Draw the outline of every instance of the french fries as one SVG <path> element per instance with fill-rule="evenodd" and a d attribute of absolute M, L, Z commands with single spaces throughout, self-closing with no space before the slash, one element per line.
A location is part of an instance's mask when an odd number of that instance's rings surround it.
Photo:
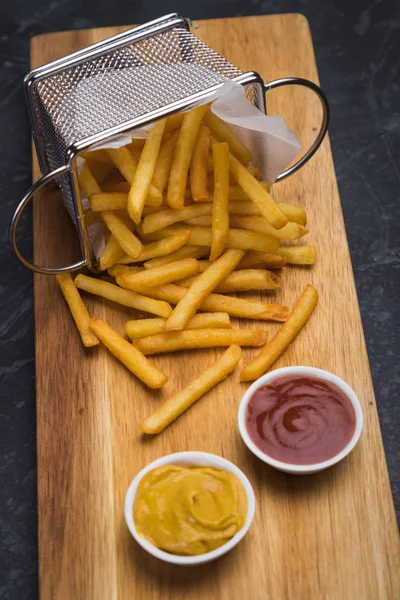
<path fill-rule="evenodd" d="M 122 210 L 127 208 L 128 200 L 128 194 L 121 192 L 104 192 L 102 193 L 96 193 L 92 194 L 89 198 L 92 211 L 95 212 Z"/>
<path fill-rule="evenodd" d="M 212 210 L 212 235 L 210 255 L 210 261 L 213 262 L 221 255 L 227 244 L 229 233 L 229 148 L 227 143 L 221 143 L 212 145 L 214 172 L 214 192 Z"/>
<path fill-rule="evenodd" d="M 195 202 L 207 201 L 209 193 L 207 177 L 208 179 L 208 158 L 210 143 L 210 130 L 201 124 L 197 137 L 192 157 L 190 169 L 190 185 L 192 197 Z"/>
<path fill-rule="evenodd" d="M 245 270 L 239 270 L 231 273 L 225 278 L 214 289 L 215 292 L 220 293 L 245 291 L 258 290 L 273 290 L 280 286 L 280 277 L 270 271 L 263 269 L 247 269 Z M 197 280 L 199 276 L 195 276 L 178 281 L 178 285 L 185 287 L 189 287 Z"/>
<path fill-rule="evenodd" d="M 93 318 L 90 322 L 90 326 L 92 330 L 112 354 L 149 387 L 153 389 L 159 389 L 168 381 L 168 377 L 160 371 L 134 347 L 114 330 L 104 321 L 98 318 Z"/>
<path fill-rule="evenodd" d="M 133 184 L 138 164 L 127 146 L 126 146 L 115 149 L 107 149 L 106 151 L 112 161 L 131 187 Z M 151 183 L 149 187 L 149 193 L 146 201 L 148 204 L 151 198 L 153 204 L 160 205 L 162 201 L 162 196 L 155 186 Z"/>
<path fill-rule="evenodd" d="M 176 210 L 168 208 L 146 215 L 143 220 L 141 226 L 141 232 L 146 235 L 162 229 L 170 225 L 196 217 L 204 215 L 211 215 L 212 209 L 211 204 L 199 204 L 197 205 L 187 206 L 181 209 L 176 209 Z"/>
<path fill-rule="evenodd" d="M 80 274 L 75 279 L 75 286 L 79 289 L 125 306 L 166 318 L 168 317 L 172 310 L 171 306 L 167 302 L 154 299 L 134 292 L 129 290 L 123 289 L 111 283 Z"/>
<path fill-rule="evenodd" d="M 133 346 L 140 350 L 145 356 L 149 355 L 186 350 L 216 347 L 221 347 L 233 345 L 256 347 L 262 345 L 266 342 L 268 335 L 266 331 L 250 329 L 201 329 L 197 330 L 190 330 L 166 332 L 133 341 Z"/>
<path fill-rule="evenodd" d="M 167 204 L 172 208 L 182 208 L 184 205 L 186 184 L 191 160 L 194 147 L 200 126 L 207 107 L 205 106 L 200 106 L 184 114 L 178 139 L 176 145 L 168 182 L 167 199 Z"/>
<path fill-rule="evenodd" d="M 151 269 L 157 267 L 163 266 L 164 264 L 168 264 L 172 262 L 186 258 L 201 258 L 208 255 L 208 249 L 200 246 L 189 246 L 185 245 L 168 255 L 145 262 L 143 266 L 147 269 Z M 170 236 L 165 240 L 171 239 L 174 236 Z"/>
<path fill-rule="evenodd" d="M 150 416 L 140 423 L 140 427 L 143 432 L 147 434 L 159 434 L 199 399 L 234 371 L 241 358 L 242 352 L 239 346 L 233 344 L 225 352 L 213 365 L 203 372 L 193 381 L 181 391 L 168 400 Z"/>
<path fill-rule="evenodd" d="M 287 320 L 281 327 L 273 338 L 265 347 L 241 372 L 241 381 L 252 381 L 264 374 L 287 348 L 297 336 L 310 317 L 318 301 L 318 293 L 313 286 L 307 285 Z"/>
<path fill-rule="evenodd" d="M 125 323 L 125 331 L 129 338 L 133 340 L 158 334 L 163 332 L 166 319 L 160 318 L 153 318 L 149 319 L 132 320 Z M 231 325 L 229 315 L 226 313 L 203 313 L 194 315 L 188 322 L 186 328 L 191 330 L 204 329 L 230 329 Z"/>
<path fill-rule="evenodd" d="M 100 256 L 100 269 L 105 270 L 117 263 L 125 254 L 119 243 L 113 235 L 111 235 L 106 244 L 105 247 Z"/>
<path fill-rule="evenodd" d="M 146 139 L 134 177 L 128 198 L 128 212 L 131 218 L 136 224 L 140 224 L 143 208 L 149 191 L 155 168 L 161 144 L 162 137 L 166 121 L 164 119 L 157 122 L 154 127 L 150 130 L 148 139 Z M 157 190 L 161 198 L 162 198 L 161 192 Z"/>
<path fill-rule="evenodd" d="M 162 144 L 158 157 L 153 176 L 153 183 L 160 192 L 163 193 L 166 187 L 173 158 L 176 144 L 179 136 L 179 131 L 175 131 L 171 137 L 169 138 Z M 168 126 L 168 119 L 167 124 Z"/>
<path fill-rule="evenodd" d="M 265 218 L 256 216 L 235 216 L 230 219 L 231 226 L 259 232 L 271 235 L 285 241 L 293 241 L 302 237 L 308 233 L 308 230 L 304 227 L 294 222 L 288 222 L 285 226 L 280 229 L 275 229 L 269 224 Z"/>
<path fill-rule="evenodd" d="M 85 347 L 92 347 L 99 344 L 99 340 L 91 329 L 90 326 L 90 316 L 85 306 L 73 281 L 70 273 L 57 274 L 56 278 L 62 293 L 67 303 L 80 335 L 82 342 Z"/>
<path fill-rule="evenodd" d="M 165 324 L 165 330 L 180 330 L 184 328 L 187 322 L 194 314 L 208 294 L 231 272 L 233 271 L 244 255 L 244 252 L 239 250 L 228 250 L 227 252 L 208 267 L 190 287 L 184 297 L 176 306 Z M 195 259 L 185 259 L 189 261 Z M 199 268 L 196 260 L 197 269 Z"/>
<path fill-rule="evenodd" d="M 142 271 L 142 267 L 138 266 L 134 266 L 132 267 L 124 265 L 118 264 L 108 267 L 107 271 L 109 275 L 115 278 L 119 275 L 126 272 L 138 272 Z"/>
<path fill-rule="evenodd" d="M 185 113 L 179 113 L 171 115 L 167 118 L 167 120 L 165 128 L 165 133 L 171 132 L 181 127 L 183 119 Z"/>
<path fill-rule="evenodd" d="M 101 189 L 93 175 L 89 167 L 87 162 L 85 162 L 78 176 L 80 186 L 81 186 L 86 193 L 89 198 L 92 194 L 101 193 Z"/>
<path fill-rule="evenodd" d="M 105 211 L 100 214 L 103 220 L 124 252 L 134 259 L 139 255 L 142 249 L 142 244 L 138 238 L 131 232 L 122 219 L 110 211 Z"/>
<path fill-rule="evenodd" d="M 138 273 L 123 273 L 117 277 L 117 283 L 122 287 L 136 291 L 141 291 L 158 286 L 196 274 L 199 270 L 199 266 L 196 260 L 191 258 L 180 260 L 161 267 L 142 271 Z"/>
<path fill-rule="evenodd" d="M 284 267 L 286 264 L 286 258 L 277 254 L 263 253 L 255 252 L 249 251 L 251 252 L 247 252 L 245 256 L 239 264 L 237 269 L 260 268 L 271 268 L 275 269 Z"/>
<path fill-rule="evenodd" d="M 204 122 L 209 128 L 218 140 L 219 141 L 228 143 L 231 153 L 239 160 L 246 165 L 252 160 L 252 153 L 226 123 L 218 117 L 210 110 L 208 110 L 204 117 Z"/>
<path fill-rule="evenodd" d="M 120 264 L 129 264 L 133 262 L 143 262 L 158 257 L 162 257 L 166 255 L 170 255 L 177 250 L 186 244 L 190 236 L 191 231 L 189 229 L 176 235 L 170 236 L 158 241 L 143 245 L 139 255 L 134 260 L 128 255 L 122 257 L 118 262 Z M 172 262 L 170 259 L 168 262 Z"/>
<path fill-rule="evenodd" d="M 317 257 L 317 252 L 315 246 L 286 246 L 278 249 L 276 252 L 279 256 L 284 257 L 286 260 L 287 264 L 304 265 L 311 265 L 315 264 Z"/>

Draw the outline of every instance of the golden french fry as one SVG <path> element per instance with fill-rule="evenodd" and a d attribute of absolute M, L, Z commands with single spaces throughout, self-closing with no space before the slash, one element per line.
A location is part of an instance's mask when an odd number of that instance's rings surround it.
<path fill-rule="evenodd" d="M 204 215 L 211 215 L 212 209 L 211 204 L 199 204 L 184 207 L 184 208 L 173 210 L 175 209 L 168 208 L 146 215 L 141 224 L 141 230 L 144 235 L 154 232 L 181 221 Z"/>
<path fill-rule="evenodd" d="M 75 283 L 76 287 L 89 293 L 99 296 L 117 303 L 124 306 L 157 315 L 163 317 L 168 317 L 172 310 L 171 306 L 167 302 L 158 300 L 127 290 L 121 288 L 111 283 L 80 274 L 75 279 Z"/>
<path fill-rule="evenodd" d="M 194 380 L 187 386 L 168 400 L 151 415 L 140 423 L 140 427 L 143 432 L 149 434 L 159 434 L 191 406 L 198 400 L 234 371 L 241 358 L 242 352 L 239 346 L 232 345 L 217 360 L 213 365 L 204 371 Z"/>
<path fill-rule="evenodd" d="M 100 256 L 100 269 L 103 271 L 107 269 L 117 263 L 120 258 L 125 254 L 119 243 L 113 235 L 111 235 L 106 244 L 105 247 Z"/>
<path fill-rule="evenodd" d="M 168 255 L 182 247 L 188 240 L 190 236 L 190 229 L 176 235 L 170 236 L 161 240 L 147 244 L 144 244 L 140 253 L 136 259 L 134 260 L 127 255 L 121 258 L 118 262 L 118 264 L 130 264 L 133 262 L 143 262 L 157 257 L 161 257 Z M 173 261 L 169 260 L 168 263 Z"/>
<path fill-rule="evenodd" d="M 90 326 L 93 331 L 112 354 L 149 387 L 153 389 L 159 389 L 168 381 L 168 377 L 158 369 L 135 348 L 104 321 L 98 318 L 93 318 L 90 322 Z"/>
<path fill-rule="evenodd" d="M 198 273 L 199 267 L 196 260 L 191 258 L 180 260 L 157 268 L 145 270 L 139 273 L 129 274 L 131 273 L 124 273 L 117 277 L 117 283 L 122 287 L 138 291 L 146 290 L 147 294 L 153 286 L 161 285 Z"/>
<path fill-rule="evenodd" d="M 199 246 L 189 246 L 185 245 L 174 252 L 165 256 L 148 261 L 143 265 L 146 269 L 150 269 L 162 266 L 166 264 L 186 258 L 200 258 L 206 256 L 209 252 L 208 248 Z M 170 236 L 163 239 L 170 239 L 174 236 Z"/>
<path fill-rule="evenodd" d="M 208 106 L 199 106 L 184 114 L 180 131 L 174 154 L 169 177 L 167 195 L 167 204 L 172 208 L 182 208 L 184 205 L 186 184 L 188 175 L 189 168 L 195 143 L 202 119 Z"/>
<path fill-rule="evenodd" d="M 128 212 L 131 218 L 136 224 L 140 224 L 142 212 L 145 202 L 150 190 L 150 186 L 153 176 L 161 144 L 162 137 L 166 121 L 163 119 L 156 123 L 149 133 L 149 137 L 145 142 L 138 164 L 128 197 Z M 159 195 L 162 197 L 161 192 L 157 190 Z"/>
<path fill-rule="evenodd" d="M 133 320 L 126 322 L 125 327 L 126 334 L 133 340 L 154 335 L 162 332 L 166 321 L 166 319 L 160 318 L 154 318 L 150 319 L 145 319 Z M 188 322 L 186 328 L 191 330 L 204 329 L 230 329 L 231 325 L 229 315 L 226 313 L 201 313 L 193 316 Z"/>
<path fill-rule="evenodd" d="M 81 298 L 70 273 L 61 273 L 56 276 L 56 278 L 62 293 L 67 303 L 80 335 L 82 341 L 85 347 L 91 347 L 99 344 L 99 340 L 90 328 L 90 316 L 86 307 Z"/>
<path fill-rule="evenodd" d="M 297 336 L 311 315 L 318 301 L 318 293 L 313 286 L 307 285 L 288 318 L 268 344 L 261 351 L 241 372 L 241 381 L 249 381 L 254 380 L 263 375 L 284 352 Z"/>
<path fill-rule="evenodd" d="M 220 142 L 227 142 L 232 154 L 243 163 L 247 165 L 252 160 L 252 153 L 226 123 L 209 110 L 208 110 L 203 119 L 205 123 Z"/>
<path fill-rule="evenodd" d="M 131 258 L 135 259 L 140 253 L 142 249 L 142 244 L 138 238 L 133 234 L 121 218 L 110 211 L 103 211 L 101 214 L 103 220 L 121 247 Z"/>
<path fill-rule="evenodd" d="M 166 332 L 133 341 L 133 346 L 140 350 L 145 356 L 149 355 L 193 349 L 229 346 L 233 344 L 255 347 L 263 345 L 266 341 L 268 337 L 267 331 L 250 329 L 201 329 L 197 330 L 189 330 Z"/>
<path fill-rule="evenodd" d="M 316 263 L 317 257 L 317 249 L 313 246 L 286 246 L 278 249 L 276 252 L 280 256 L 285 258 L 287 264 L 304 265 L 311 265 Z"/>
<path fill-rule="evenodd" d="M 125 265 L 119 264 L 115 264 L 107 269 L 108 274 L 113 277 L 115 278 L 123 273 L 128 272 L 135 272 L 135 273 L 139 272 L 143 270 L 142 267 L 137 266 L 135 267 L 130 267 Z"/>
<path fill-rule="evenodd" d="M 234 317 L 260 320 L 285 321 L 290 311 L 288 307 L 275 304 L 266 304 L 261 302 L 248 300 L 219 294 L 211 293 L 201 303 L 199 310 L 214 312 L 225 312 Z M 181 286 L 173 284 L 168 284 L 160 286 L 154 287 L 145 291 L 151 297 L 166 301 L 172 304 L 176 304 L 187 294 L 187 289 Z"/>
<path fill-rule="evenodd" d="M 195 202 L 206 201 L 209 195 L 207 178 L 208 174 L 208 156 L 210 145 L 210 130 L 203 125 L 201 125 L 198 133 L 193 152 L 190 168 L 190 186 L 192 197 Z"/>
<path fill-rule="evenodd" d="M 106 151 L 114 164 L 128 183 L 132 186 L 138 165 L 138 163 L 133 156 L 127 146 L 115 149 L 107 149 Z M 162 200 L 162 196 L 155 186 L 151 183 L 149 187 L 148 194 L 146 201 L 147 204 L 151 203 L 157 206 L 161 204 Z"/>
<path fill-rule="evenodd" d="M 286 258 L 282 256 L 276 254 L 253 252 L 255 251 L 247 252 L 245 256 L 239 264 L 237 269 L 262 268 L 281 268 L 285 266 L 286 262 Z"/>
<path fill-rule="evenodd" d="M 167 120 L 165 128 L 165 133 L 173 131 L 181 127 L 183 119 L 183 118 L 186 113 L 178 113 L 176 114 L 170 115 L 167 119 Z"/>
<path fill-rule="evenodd" d="M 128 193 L 114 192 L 107 192 L 105 193 L 98 193 L 92 194 L 89 198 L 91 207 L 94 212 L 111 211 L 118 210 L 122 210 L 127 208 L 128 197 Z"/>
<path fill-rule="evenodd" d="M 88 197 L 92 195 L 92 194 L 101 193 L 101 189 L 90 169 L 87 162 L 85 162 L 78 176 L 79 183 L 81 188 L 85 191 Z"/>
<path fill-rule="evenodd" d="M 261 174 L 258 168 L 254 166 L 247 166 L 247 169 L 256 179 L 261 180 Z M 208 169 L 209 173 L 214 173 L 214 166 L 213 159 L 212 155 L 209 155 L 207 161 L 208 159 Z M 237 188 L 241 190 L 243 198 L 244 198 L 244 192 L 239 187 Z M 219 142 L 214 142 L 217 143 Z"/>
<path fill-rule="evenodd" d="M 227 143 L 221 143 L 212 145 L 214 169 L 214 191 L 212 209 L 212 240 L 210 254 L 210 261 L 213 262 L 221 255 L 227 244 L 229 233 L 229 214 L 228 210 L 229 204 L 229 147 Z"/>
<path fill-rule="evenodd" d="M 233 249 L 229 250 L 206 269 L 190 287 L 184 297 L 176 306 L 165 324 L 165 330 L 179 330 L 183 329 L 188 321 L 194 314 L 197 310 L 206 296 L 230 273 L 234 270 L 244 255 L 244 251 Z M 200 270 L 196 260 L 197 272 Z M 189 261 L 195 259 L 185 259 Z"/>
<path fill-rule="evenodd" d="M 179 135 L 179 131 L 175 131 L 172 136 L 165 141 L 161 147 L 158 157 L 153 176 L 153 183 L 160 192 L 163 193 L 166 187 L 174 154 L 175 148 Z"/>
<path fill-rule="evenodd" d="M 237 199 L 234 200 L 230 191 L 230 196 L 229 211 L 230 215 L 236 215 L 251 216 L 260 215 L 260 212 L 255 204 L 248 200 L 247 196 L 241 199 L 238 194 L 234 194 Z M 300 207 L 285 203 L 281 203 L 277 202 L 276 205 L 289 220 L 297 223 L 302 226 L 306 225 L 306 211 Z M 230 188 L 231 191 L 237 188 Z M 264 184 L 262 181 L 261 183 L 262 187 Z"/>
<path fill-rule="evenodd" d="M 237 182 L 257 207 L 262 215 L 267 218 L 270 224 L 277 229 L 282 228 L 288 221 L 287 217 L 283 213 L 276 204 L 266 189 L 262 186 L 260 182 L 252 176 L 239 160 L 237 160 L 234 156 L 230 155 L 230 169 Z"/>
<path fill-rule="evenodd" d="M 247 269 L 245 270 L 239 270 L 229 274 L 219 285 L 214 288 L 215 292 L 220 293 L 245 291 L 258 290 L 266 290 L 278 288 L 280 284 L 280 277 L 270 271 L 263 269 Z M 197 280 L 199 275 L 177 281 L 179 285 L 185 287 L 189 287 Z"/>
<path fill-rule="evenodd" d="M 302 208 L 298 206 L 292 205 L 287 203 L 283 203 L 277 202 L 277 206 L 288 219 L 290 221 L 295 222 L 304 227 L 306 226 L 307 222 L 307 218 L 306 211 Z"/>
<path fill-rule="evenodd" d="M 293 241 L 302 237 L 308 233 L 307 229 L 295 222 L 288 222 L 285 226 L 280 229 L 276 229 L 270 225 L 266 218 L 259 216 L 232 216 L 230 219 L 230 225 L 233 227 L 243 228 L 249 230 L 256 231 L 260 233 L 265 233 L 286 241 Z"/>
<path fill-rule="evenodd" d="M 189 227 L 195 226 L 196 227 L 211 227 L 212 225 L 212 216 L 210 215 L 206 215 L 197 217 L 185 220 L 184 223 Z"/>

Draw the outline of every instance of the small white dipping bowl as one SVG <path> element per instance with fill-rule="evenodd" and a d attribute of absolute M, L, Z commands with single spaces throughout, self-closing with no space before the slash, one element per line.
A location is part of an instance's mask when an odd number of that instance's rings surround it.
<path fill-rule="evenodd" d="M 172 564 L 187 566 L 194 566 L 212 561 L 227 553 L 241 541 L 249 529 L 255 514 L 255 498 L 253 489 L 248 479 L 241 470 L 229 461 L 216 455 L 203 452 L 188 451 L 168 455 L 153 461 L 138 473 L 129 486 L 125 499 L 124 510 L 126 523 L 133 537 L 140 546 L 156 558 Z M 248 508 L 245 524 L 239 532 L 227 542 L 218 548 L 205 554 L 193 556 L 184 556 L 172 554 L 159 549 L 140 535 L 136 529 L 133 516 L 133 509 L 139 483 L 146 474 L 154 469 L 169 464 L 210 467 L 229 472 L 238 478 L 246 491 Z"/>
<path fill-rule="evenodd" d="M 238 417 L 238 424 L 240 433 L 243 440 L 247 447 L 260 459 L 271 466 L 277 469 L 288 473 L 299 474 L 309 474 L 321 471 L 339 462 L 351 452 L 359 440 L 363 426 L 363 411 L 359 400 L 352 388 L 343 380 L 330 372 L 316 368 L 301 366 L 293 366 L 275 370 L 266 374 L 255 381 L 248 389 L 244 395 L 239 406 Z M 292 375 L 315 377 L 330 382 L 334 384 L 345 393 L 354 408 L 356 420 L 355 431 L 350 441 L 343 449 L 343 450 L 331 458 L 322 462 L 305 465 L 299 465 L 287 463 L 274 459 L 257 447 L 250 437 L 246 425 L 246 416 L 248 403 L 253 395 L 259 388 L 271 383 L 277 379 L 288 375 Z"/>

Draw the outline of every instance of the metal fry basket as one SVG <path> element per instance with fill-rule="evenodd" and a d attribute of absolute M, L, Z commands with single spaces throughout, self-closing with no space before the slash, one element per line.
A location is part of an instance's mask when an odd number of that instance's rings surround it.
<path fill-rule="evenodd" d="M 37 155 L 43 176 L 31 187 L 15 211 L 10 228 L 11 244 L 19 260 L 30 269 L 39 273 L 54 273 L 77 270 L 85 266 L 96 272 L 97 263 L 90 246 L 77 174 L 77 159 L 83 151 L 133 129 L 188 108 L 212 94 L 228 79 L 244 85 L 247 98 L 261 110 L 266 113 L 265 92 L 284 85 L 302 85 L 314 91 L 321 101 L 323 112 L 321 127 L 313 144 L 297 163 L 282 173 L 277 180 L 287 177 L 307 162 L 319 147 L 325 135 L 329 119 L 328 101 L 322 90 L 313 82 L 295 77 L 279 79 L 266 84 L 256 72 L 245 73 L 225 59 L 190 32 L 190 21 L 175 14 L 170 14 L 110 38 L 32 71 L 26 77 L 24 83 Z M 25 207 L 37 191 L 57 179 L 66 208 L 76 227 L 83 258 L 77 263 L 59 268 L 44 267 L 31 263 L 22 256 L 17 246 L 16 231 L 19 220 Z"/>

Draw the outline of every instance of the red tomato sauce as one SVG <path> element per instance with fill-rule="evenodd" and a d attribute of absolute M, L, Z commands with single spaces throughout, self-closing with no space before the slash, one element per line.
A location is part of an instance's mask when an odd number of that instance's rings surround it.
<path fill-rule="evenodd" d="M 253 394 L 247 406 L 246 427 L 250 437 L 255 445 L 269 456 L 284 463 L 301 465 L 314 464 L 330 459 L 342 451 L 350 441 L 355 431 L 356 419 L 354 408 L 346 394 L 333 383 L 314 377 L 295 375 L 289 375 L 278 378 L 271 383 L 260 388 Z"/>

